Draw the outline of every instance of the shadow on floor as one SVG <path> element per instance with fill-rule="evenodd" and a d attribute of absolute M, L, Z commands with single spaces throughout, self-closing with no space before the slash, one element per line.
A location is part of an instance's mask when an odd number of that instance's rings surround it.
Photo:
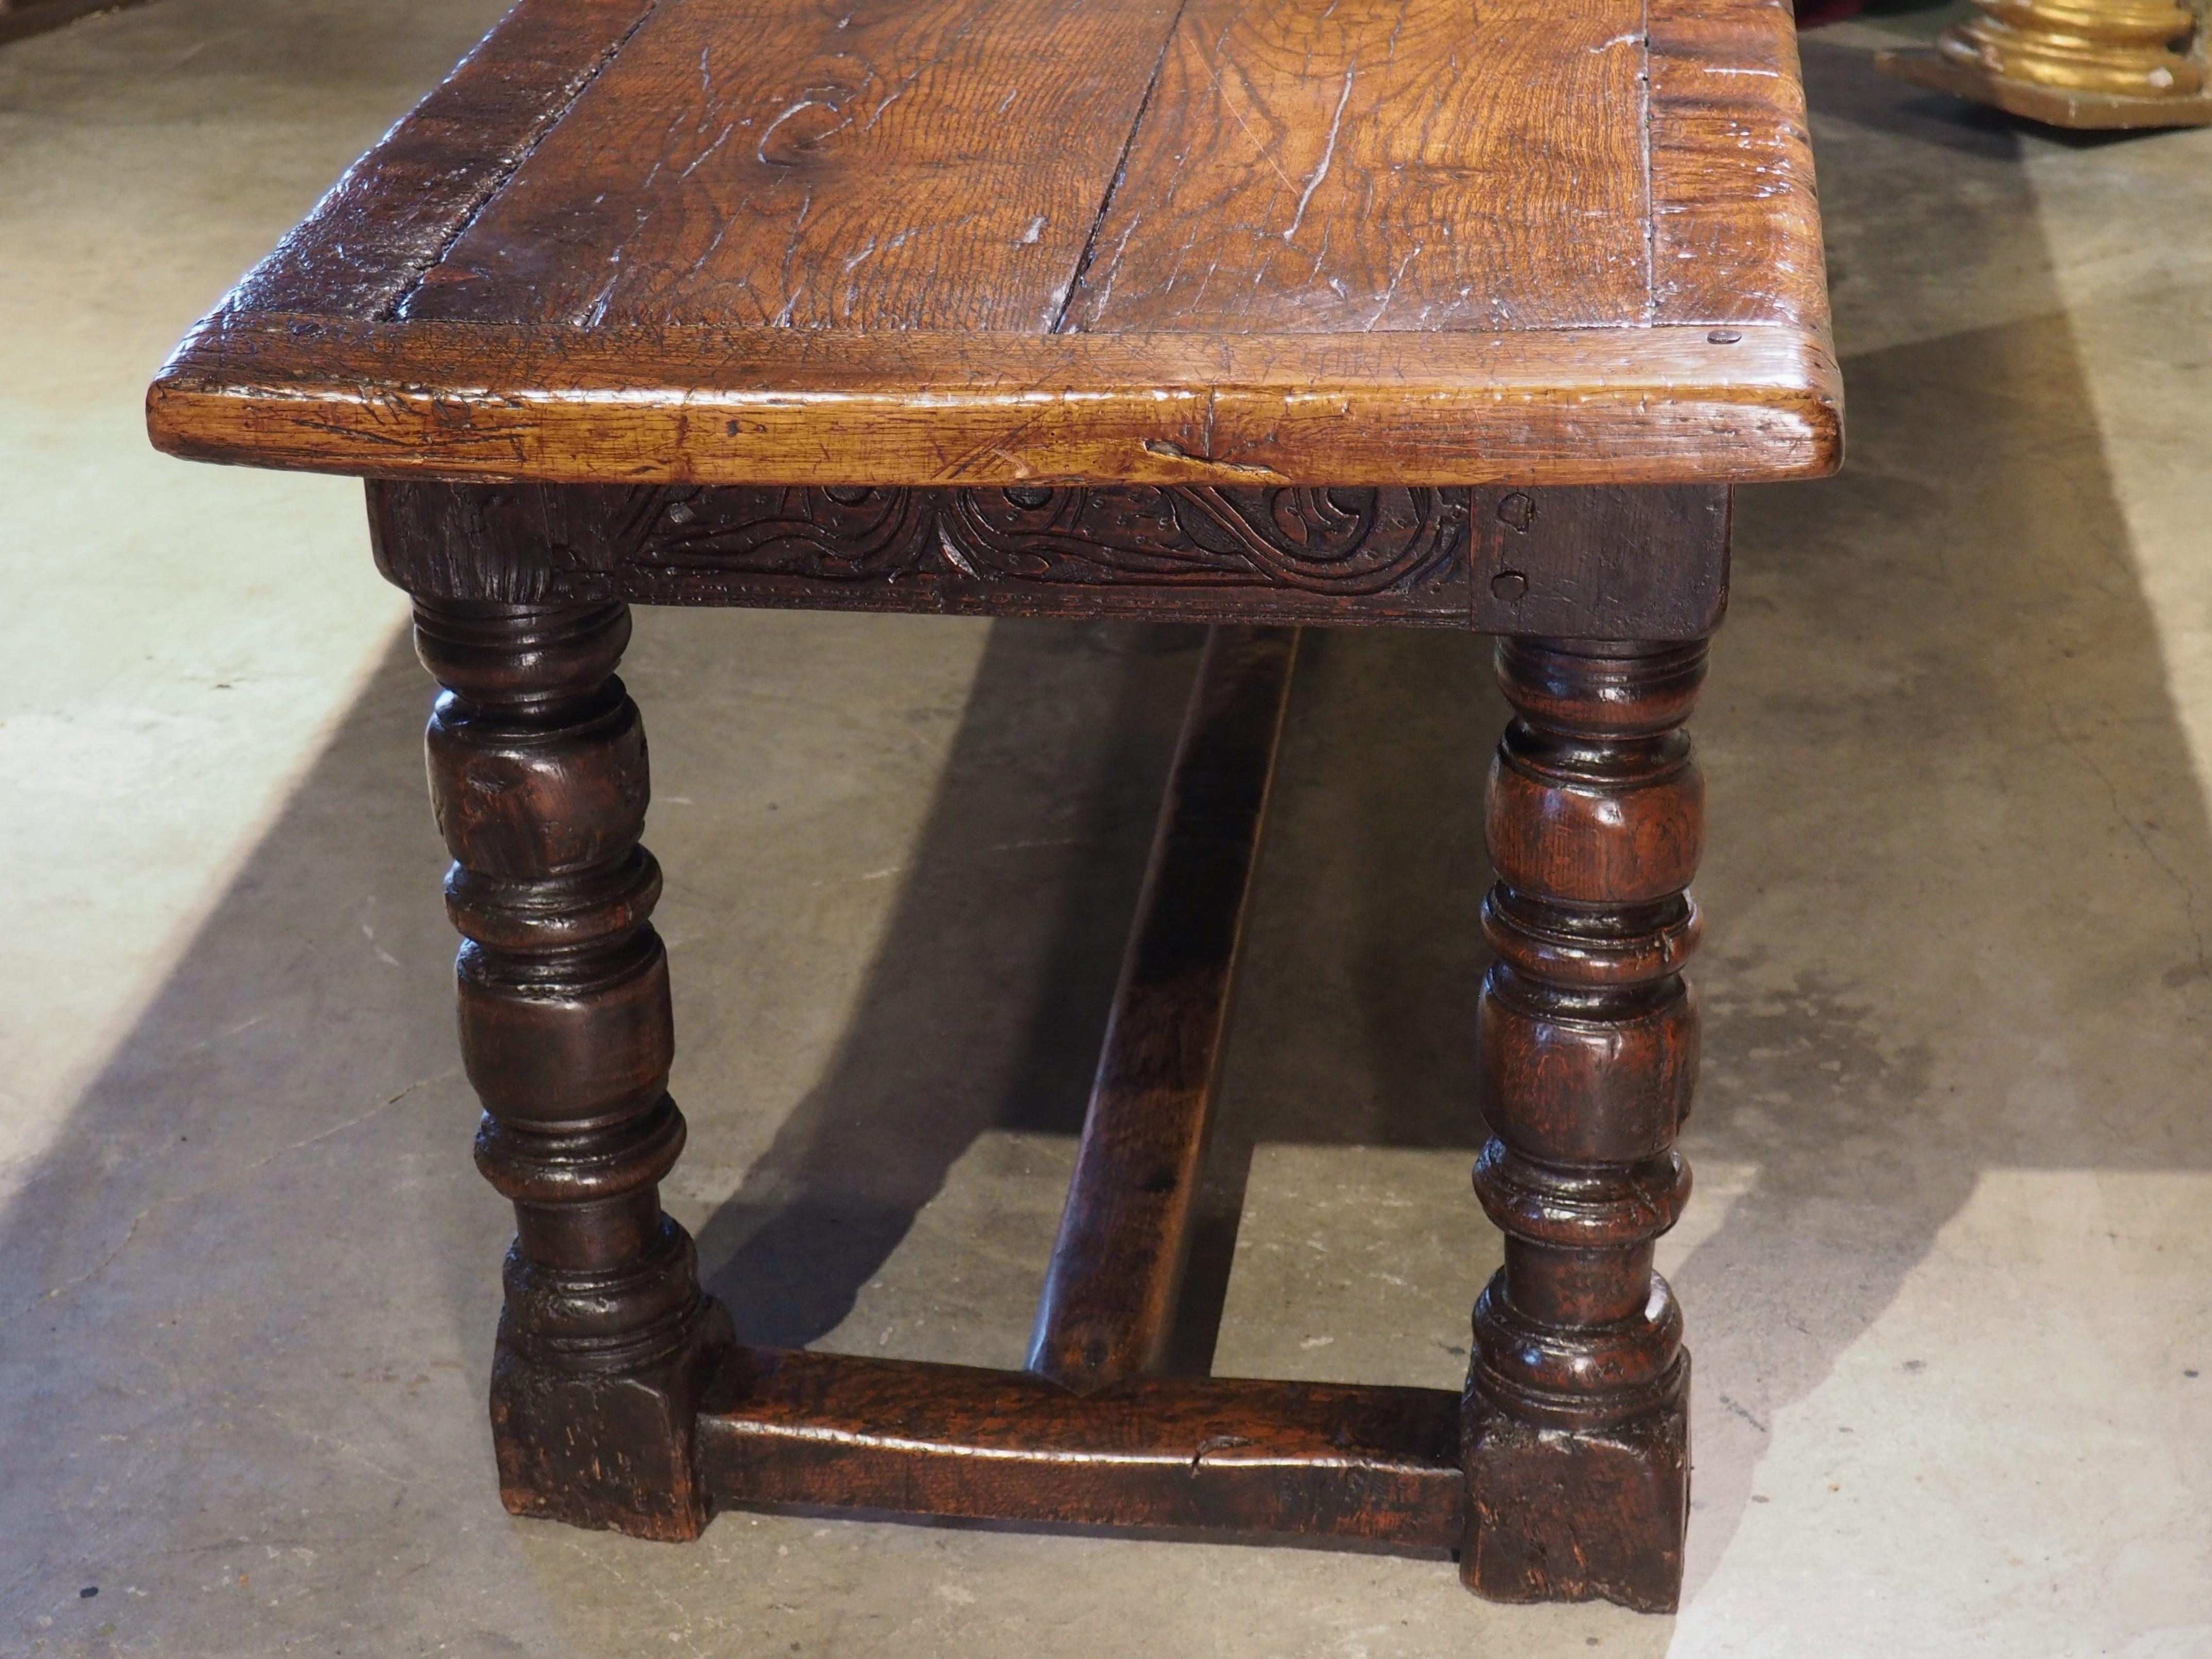
<path fill-rule="evenodd" d="M 700 1237 L 710 1286 L 728 1302 L 749 1340 L 790 1346 L 815 1340 L 842 1322 L 957 1159 L 987 1128 L 1077 1133 L 1200 634 L 1195 631 L 1005 623 L 995 628 L 897 902 L 833 1064 Z M 1358 635 L 1310 634 L 1282 765 L 1281 811 L 1261 884 L 1299 894 L 1288 906 L 1263 907 L 1253 933 L 1259 1043 L 1274 1044 L 1273 963 L 1286 958 L 1304 981 L 1291 999 L 1303 1024 L 1314 991 L 1330 987 L 1319 1043 L 1301 1042 L 1295 1064 L 1311 1086 L 1256 1115 L 1255 1091 L 1230 1086 L 1213 1152 L 1177 1348 L 1183 1369 L 1204 1370 L 1225 1288 L 1243 1175 L 1255 1138 L 1407 1146 L 1478 1145 L 1465 1085 L 1473 1055 L 1464 1014 L 1482 964 L 1467 953 L 1486 877 L 1473 805 L 1504 708 L 1489 684 L 1487 642 L 1458 636 Z M 1025 890 L 995 852 L 1007 846 L 1053 849 L 1064 889 Z M 1068 731 L 1070 706 L 1097 710 Z"/>
<path fill-rule="evenodd" d="M 1076 1135 L 1186 694 L 1194 672 L 1202 630 L 1015 623 L 993 627 L 926 822 L 900 873 L 900 893 L 847 1027 L 825 1073 L 777 1127 L 772 1144 L 699 1233 L 708 1287 L 731 1307 L 744 1340 L 804 1346 L 841 1323 L 960 1157 L 986 1129 Z"/>
<path fill-rule="evenodd" d="M 1713 782 L 1713 848 L 1701 886 L 1713 926 L 1697 975 L 1707 1006 L 1705 1087 L 1687 1141 L 1694 1158 L 1751 1167 L 1753 1181 L 1679 1276 L 1700 1363 L 1698 1572 L 1711 1571 L 1743 1508 L 1773 1414 L 1820 1384 L 1991 1167 L 2203 1168 L 2203 1133 L 2143 1101 L 2146 1032 L 2191 1032 L 2208 992 L 2192 872 L 2212 866 L 2212 847 L 2064 324 L 2049 317 L 1850 360 L 1854 463 L 1838 481 L 1745 495 L 1735 607 L 1698 729 Z M 465 1165 L 470 1108 L 452 1069 L 436 850 L 418 799 L 419 673 L 399 646 L 0 1226 L 11 1305 L 127 1351 L 123 1322 L 183 1315 L 155 1370 L 215 1377 L 261 1343 L 324 1318 L 335 1286 L 359 1286 L 392 1226 L 423 1231 L 456 1328 L 487 1331 L 501 1220 Z M 1191 635 L 1030 624 L 994 629 L 921 842 L 836 1058 L 702 1236 L 712 1281 L 757 1340 L 803 1343 L 836 1324 L 967 1146 L 986 1128 L 1073 1133 L 1194 649 Z M 1480 972 L 1478 792 L 1502 713 L 1479 640 L 1348 631 L 1314 637 L 1301 675 L 1233 1047 L 1183 1360 L 1203 1363 L 1225 1277 L 1243 1163 L 1257 1139 L 1474 1149 L 1470 1006 Z M 684 726 L 708 665 L 646 696 L 658 729 Z M 272 1163 L 295 1191 L 263 1208 L 242 1181 Z M 711 830 L 692 836 L 672 871 L 707 855 Z"/>

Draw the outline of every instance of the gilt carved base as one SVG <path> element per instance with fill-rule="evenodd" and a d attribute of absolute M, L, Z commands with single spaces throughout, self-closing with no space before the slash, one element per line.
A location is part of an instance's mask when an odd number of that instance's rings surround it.
<path fill-rule="evenodd" d="M 1978 15 L 1944 29 L 1932 50 L 1878 52 L 1875 67 L 1891 78 L 1977 101 L 2045 124 L 2078 130 L 2123 130 L 2212 124 L 2212 88 L 2208 88 L 2205 12 L 2183 0 L 1974 0 Z"/>

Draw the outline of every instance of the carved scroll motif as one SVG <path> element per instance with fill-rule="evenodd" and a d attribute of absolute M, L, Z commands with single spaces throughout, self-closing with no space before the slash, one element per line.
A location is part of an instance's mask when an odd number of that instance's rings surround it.
<path fill-rule="evenodd" d="M 422 599 L 533 605 L 605 602 L 1171 622 L 1435 626 L 1561 638 L 1686 640 L 1710 635 L 1725 606 L 1729 498 L 1724 485 L 1531 488 L 1010 486 L 1004 489 L 495 484 L 373 480 L 367 488 L 378 568 L 397 586 Z"/>
<path fill-rule="evenodd" d="M 1015 487 L 1002 489 L 729 489 L 690 492 L 638 491 L 654 499 L 648 511 L 626 511 L 619 557 L 625 567 L 859 582 L 896 581 L 902 574 L 1076 586 L 1249 586 L 1348 597 L 1410 590 L 1448 575 L 1465 533 L 1468 492 L 1460 489 L 1138 488 L 1107 489 Z"/>

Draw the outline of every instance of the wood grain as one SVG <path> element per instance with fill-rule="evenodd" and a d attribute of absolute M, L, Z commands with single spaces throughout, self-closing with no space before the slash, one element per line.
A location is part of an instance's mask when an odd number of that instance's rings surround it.
<path fill-rule="evenodd" d="M 1491 1133 L 1475 1167 L 1475 1192 L 1504 1237 L 1504 1264 L 1476 1302 L 1462 1455 L 1472 1497 L 1462 1576 L 1480 1594 L 1512 1601 L 1606 1597 L 1643 1610 L 1671 1611 L 1679 1599 L 1689 1498 L 1687 1371 L 1680 1309 L 1654 1267 L 1654 1241 L 1678 1218 L 1690 1191 L 1690 1170 L 1673 1143 L 1691 1105 L 1698 1060 L 1698 1006 L 1680 971 L 1698 943 L 1702 918 L 1686 890 L 1703 848 L 1705 788 L 1683 727 L 1706 670 L 1705 643 L 1587 642 L 1516 638 L 1498 644 L 1498 679 L 1516 714 L 1497 749 L 1486 787 L 1486 840 L 1497 880 L 1482 908 L 1484 936 L 1495 955 L 1477 1003 L 1480 1112 Z"/>
<path fill-rule="evenodd" d="M 1650 8 L 1650 149 L 1653 184 L 1651 320 L 1659 323 L 1791 323 L 1825 329 L 1828 313 L 1824 259 L 1794 20 L 1787 0 L 1678 0 Z"/>
<path fill-rule="evenodd" d="M 192 457 L 361 474 L 724 483 L 1695 483 L 1813 476 L 1839 464 L 1839 404 L 1790 20 L 1775 0 L 1504 0 L 1478 13 L 1455 0 L 1190 0 L 1178 20 L 1171 0 L 865 0 L 817 11 L 782 0 L 527 0 L 184 344 L 153 387 L 149 424 L 158 446 Z"/>
<path fill-rule="evenodd" d="M 659 866 L 638 843 L 650 789 L 641 717 L 613 672 L 630 635 L 623 605 L 533 607 L 422 602 L 415 607 L 417 653 L 443 687 L 425 737 L 437 825 L 454 860 L 447 879 L 447 911 L 465 939 L 456 965 L 463 1064 L 485 1108 L 475 1148 L 479 1170 L 514 1206 L 518 1232 L 503 1271 L 507 1294 L 493 1358 L 491 1419 L 503 1500 L 512 1511 L 670 1540 L 696 1537 L 708 1513 L 691 1456 L 691 1419 L 716 1352 L 733 1341 L 728 1314 L 700 1292 L 692 1239 L 659 1206 L 658 1185 L 681 1153 L 686 1126 L 665 1088 L 674 1046 L 665 952 L 649 921 L 662 887 Z"/>
<path fill-rule="evenodd" d="M 198 459 L 356 474 L 574 482 L 920 485 L 1043 481 L 1149 483 L 1626 483 L 1741 481 L 1822 475 L 1840 461 L 1840 383 L 1824 337 L 1800 328 L 1741 326 L 1717 348 L 1705 327 L 1331 336 L 924 336 L 841 331 L 523 330 L 450 323 L 377 324 L 281 316 L 215 318 L 181 345 L 149 391 L 149 427 L 159 448 Z"/>
<path fill-rule="evenodd" d="M 1476 547 L 1470 561 L 1474 627 L 1480 631 L 1567 639 L 1687 640 L 1705 637 L 1718 627 L 1727 607 L 1733 495 L 1725 488 L 1680 486 L 1627 489 L 1588 487 L 1515 491 L 1475 490 L 1469 519 Z"/>
<path fill-rule="evenodd" d="M 1457 1544 L 1466 1505 L 1455 1444 L 1459 1395 L 1442 1390 L 1214 1379 L 1139 1379 L 1081 1397 L 1029 1374 L 843 1356 L 754 1350 L 733 1356 L 708 1391 L 696 1428 L 702 1480 L 722 1504 L 833 1506 L 906 1515 L 1213 1531 L 1252 1536 L 1334 1536 L 1439 1553 Z"/>
<path fill-rule="evenodd" d="M 246 311 L 289 311 L 308 302 L 319 313 L 365 318 L 386 318 L 448 247 L 463 226 L 501 186 L 652 12 L 655 0 L 521 0 L 472 52 L 368 155 L 345 173 L 300 226 L 237 287 L 225 307 Z"/>
<path fill-rule="evenodd" d="M 661 7 L 452 249 L 404 308 L 409 317 L 592 327 L 634 322 L 908 330 L 1048 330 L 1057 315 L 1175 12 L 1174 0 L 842 0 L 834 7 L 805 0 L 694 1 Z"/>
<path fill-rule="evenodd" d="M 1296 630 L 1218 626 L 1211 629 L 1173 763 L 1039 1308 L 1028 1362 L 1030 1370 L 1085 1392 L 1158 1370 L 1166 1362 L 1185 1267 L 1200 1172 L 1234 994 L 1246 914 L 1297 648 Z"/>
<path fill-rule="evenodd" d="M 1534 328 L 1642 322 L 1650 256 L 1643 122 L 1643 0 L 1487 0 L 1480 7 L 1426 0 L 1190 0 L 1069 315 L 1073 325 L 1094 331 L 1269 332 Z"/>

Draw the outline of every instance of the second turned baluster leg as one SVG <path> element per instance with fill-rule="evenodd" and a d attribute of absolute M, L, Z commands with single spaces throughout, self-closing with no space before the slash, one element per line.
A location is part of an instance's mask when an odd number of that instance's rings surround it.
<path fill-rule="evenodd" d="M 1697 1008 L 1680 971 L 1698 939 L 1698 917 L 1686 890 L 1702 848 L 1703 790 L 1682 726 L 1705 672 L 1705 647 L 1508 640 L 1498 646 L 1499 678 L 1515 711 L 1489 778 L 1487 829 L 1497 884 L 1484 905 L 1485 933 L 1498 958 L 1482 988 L 1478 1024 L 1481 1106 L 1492 1133 L 1474 1174 L 1483 1206 L 1504 1233 L 1505 1264 L 1477 1303 L 1462 1452 L 1472 1504 L 1462 1576 L 1483 1595 L 1516 1601 L 1602 1597 L 1647 1610 L 1671 1610 L 1679 1595 L 1688 1495 L 1687 1377 L 1680 1312 L 1652 1266 L 1654 1240 L 1674 1223 L 1689 1189 L 1688 1170 L 1672 1143 L 1690 1105 L 1698 1059 Z"/>
<path fill-rule="evenodd" d="M 666 1090 L 673 1043 L 665 951 L 648 920 L 661 888 L 658 866 L 638 843 L 648 795 L 646 744 L 637 711 L 613 672 L 629 635 L 628 609 L 619 604 L 544 608 L 418 601 L 417 652 L 445 690 L 426 733 L 430 783 L 440 828 L 455 861 L 447 880 L 448 908 L 465 940 L 458 962 L 461 1053 L 485 1109 L 476 1158 L 486 1177 L 514 1204 L 517 1223 L 494 1363 L 491 1408 L 503 1498 L 513 1511 L 671 1540 L 697 1536 L 708 1512 L 693 1455 L 694 1419 L 707 1368 L 732 1338 L 726 1313 L 699 1292 L 692 1240 L 659 1209 L 658 1186 L 683 1148 L 684 1124 Z"/>

